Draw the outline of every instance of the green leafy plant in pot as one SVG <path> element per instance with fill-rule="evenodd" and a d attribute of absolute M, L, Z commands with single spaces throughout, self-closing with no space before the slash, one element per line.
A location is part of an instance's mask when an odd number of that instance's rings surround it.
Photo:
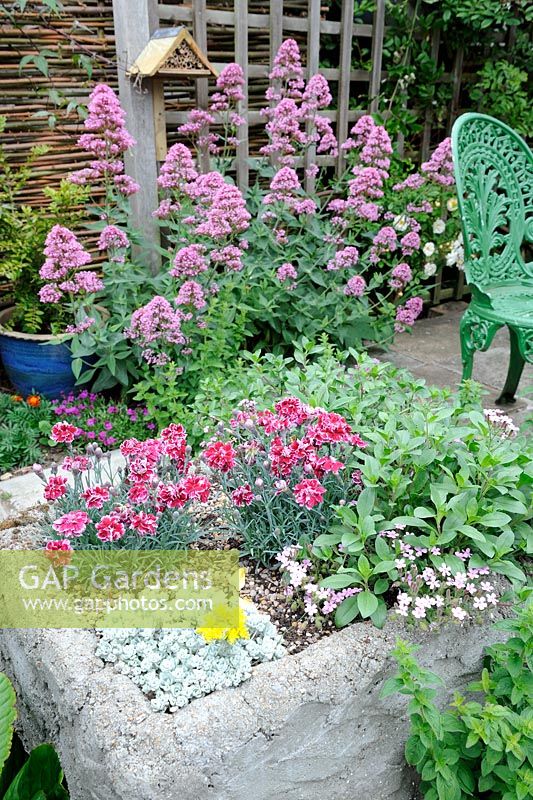
<path fill-rule="evenodd" d="M 48 396 L 55 396 L 72 387 L 74 382 L 70 365 L 71 358 L 69 349 L 57 335 L 65 331 L 65 323 L 72 315 L 67 303 L 43 303 L 40 294 L 44 283 L 40 273 L 45 258 L 43 254 L 50 231 L 57 226 L 77 226 L 82 216 L 88 190 L 64 181 L 55 189 L 45 187 L 44 192 L 49 201 L 46 209 L 32 207 L 19 201 L 21 193 L 33 176 L 35 162 L 48 151 L 45 146 L 33 147 L 23 164 L 15 167 L 10 163 L 4 150 L 0 146 L 0 283 L 5 285 L 4 307 L 0 312 L 0 350 L 6 371 L 16 389 L 25 395 L 35 391 Z M 5 127 L 5 117 L 0 117 L 0 134 Z"/>

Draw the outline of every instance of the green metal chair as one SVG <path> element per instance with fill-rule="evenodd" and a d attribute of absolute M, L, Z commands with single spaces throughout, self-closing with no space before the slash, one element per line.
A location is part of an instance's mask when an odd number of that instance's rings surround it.
<path fill-rule="evenodd" d="M 476 113 L 466 113 L 457 119 L 452 130 L 452 149 L 457 190 L 463 230 L 466 278 L 472 293 L 471 303 L 462 318 L 460 328 L 463 369 L 463 380 L 471 377 L 475 350 L 488 350 L 498 329 L 505 325 L 509 328 L 511 349 L 507 379 L 497 404 L 513 403 L 525 361 L 533 362 L 533 261 L 528 261 L 527 256 L 533 236 L 533 155 L 524 140 L 505 124 L 489 116 Z"/>

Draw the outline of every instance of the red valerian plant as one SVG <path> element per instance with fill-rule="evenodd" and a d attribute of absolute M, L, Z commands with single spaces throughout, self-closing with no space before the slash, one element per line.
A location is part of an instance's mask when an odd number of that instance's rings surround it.
<path fill-rule="evenodd" d="M 310 539 L 327 528 L 333 516 L 333 505 L 350 502 L 360 491 L 359 483 L 352 474 L 358 462 L 357 454 L 366 444 L 339 414 L 306 405 L 294 397 L 286 397 L 275 404 L 273 410 L 258 411 L 252 401 L 243 402 L 231 417 L 229 429 L 219 428 L 216 436 L 203 445 L 202 459 L 217 476 L 231 500 L 229 512 L 247 553 L 264 564 L 270 564 L 276 555 L 287 545 Z"/>
<path fill-rule="evenodd" d="M 211 492 L 211 483 L 206 476 L 197 472 L 190 460 L 190 450 L 185 429 L 181 425 L 173 424 L 163 430 L 159 437 L 142 441 L 132 438 L 123 442 L 120 449 L 126 463 L 125 468 L 113 469 L 109 458 L 94 444 L 88 445 L 85 457 L 74 454 L 72 447 L 78 429 L 66 420 L 53 425 L 51 436 L 56 443 L 67 444 L 70 452 L 58 469 L 66 475 L 52 474 L 47 481 L 40 466 L 36 465 L 36 472 L 45 483 L 44 496 L 53 506 L 49 540 L 46 544 L 46 550 L 112 548 L 135 549 L 182 549 L 197 538 L 194 524 L 187 510 L 193 501 L 206 502 Z"/>

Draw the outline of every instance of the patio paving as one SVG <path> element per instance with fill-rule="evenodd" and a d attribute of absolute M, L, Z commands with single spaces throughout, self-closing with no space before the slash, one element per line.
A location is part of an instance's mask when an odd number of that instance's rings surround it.
<path fill-rule="evenodd" d="M 459 321 L 468 304 L 461 302 L 450 302 L 432 309 L 431 316 L 416 323 L 412 333 L 398 336 L 393 347 L 385 353 L 380 352 L 380 359 L 390 361 L 399 367 L 406 368 L 418 377 L 425 379 L 429 384 L 456 389 L 461 379 L 462 370 L 459 331 Z M 497 333 L 489 350 L 485 352 L 475 352 L 473 378 L 483 384 L 487 391 L 482 403 L 486 408 L 493 407 L 505 381 L 509 359 L 509 337 L 507 328 L 503 328 Z M 500 407 L 520 425 L 528 415 L 533 413 L 533 365 L 526 364 L 519 387 L 517 401 L 513 404 Z"/>

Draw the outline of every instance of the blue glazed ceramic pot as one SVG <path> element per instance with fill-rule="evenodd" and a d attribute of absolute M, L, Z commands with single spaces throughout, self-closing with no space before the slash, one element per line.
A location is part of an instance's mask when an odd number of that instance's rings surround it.
<path fill-rule="evenodd" d="M 52 343 L 59 341 L 59 337 L 50 335 L 28 334 L 4 329 L 2 324 L 8 320 L 13 310 L 9 308 L 0 312 L 0 353 L 5 371 L 14 387 L 20 394 L 27 395 L 34 392 L 40 395 L 53 399 L 72 391 L 75 385 L 75 379 L 71 367 L 72 358 L 68 345 Z"/>

